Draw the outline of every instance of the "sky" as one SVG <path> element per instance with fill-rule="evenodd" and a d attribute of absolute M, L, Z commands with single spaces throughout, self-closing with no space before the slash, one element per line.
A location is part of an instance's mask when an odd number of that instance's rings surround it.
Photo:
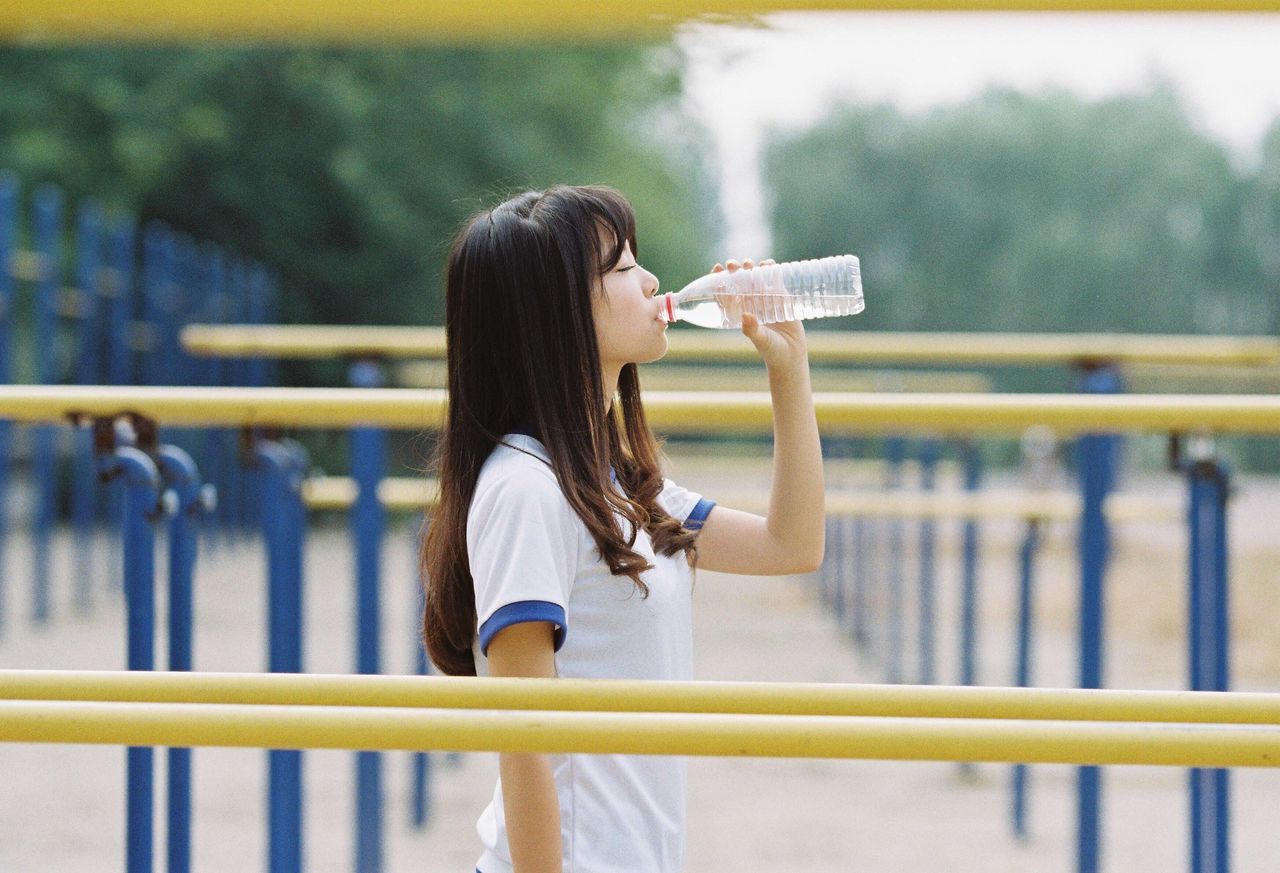
<path fill-rule="evenodd" d="M 759 170 L 759 146 L 767 128 L 799 129 L 812 124 L 837 104 L 889 102 L 910 113 L 963 101 L 996 84 L 1028 91 L 1062 87 L 1089 100 L 1146 89 L 1159 80 L 1171 81 L 1184 98 L 1194 123 L 1206 134 L 1224 143 L 1239 164 L 1249 166 L 1267 127 L 1280 113 L 1280 15 L 973 13 L 792 13 L 766 17 L 760 27 L 700 24 L 685 26 L 676 37 L 686 59 L 686 109 L 709 125 L 720 157 L 725 257 L 763 257 L 770 244 Z"/>

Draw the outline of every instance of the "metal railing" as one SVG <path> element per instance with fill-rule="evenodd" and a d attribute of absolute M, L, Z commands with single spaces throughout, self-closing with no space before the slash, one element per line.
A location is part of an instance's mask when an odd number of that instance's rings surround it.
<path fill-rule="evenodd" d="M 806 335 L 810 361 L 816 364 L 931 364 L 1070 365 L 1099 362 L 1223 366 L 1262 366 L 1280 363 L 1280 339 L 1266 336 L 1214 336 L 1056 333 L 1046 334 L 847 332 L 813 330 Z M 446 353 L 443 327 L 267 325 L 190 325 L 182 329 L 181 342 L 192 355 L 223 357 L 441 359 Z M 752 345 L 737 332 L 669 331 L 669 350 L 662 360 L 670 362 L 756 363 L 760 358 Z"/>

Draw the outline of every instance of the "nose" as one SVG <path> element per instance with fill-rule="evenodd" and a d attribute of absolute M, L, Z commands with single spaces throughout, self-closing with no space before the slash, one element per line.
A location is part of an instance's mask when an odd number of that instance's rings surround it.
<path fill-rule="evenodd" d="M 647 270 L 641 268 L 644 272 L 644 281 L 642 287 L 644 291 L 647 295 L 652 296 L 656 294 L 659 288 L 659 281 L 657 277 Z"/>

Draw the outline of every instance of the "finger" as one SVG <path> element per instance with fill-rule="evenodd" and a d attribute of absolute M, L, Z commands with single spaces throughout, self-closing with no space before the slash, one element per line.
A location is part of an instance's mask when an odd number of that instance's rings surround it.
<path fill-rule="evenodd" d="M 743 262 L 743 269 L 752 269 L 755 265 L 752 259 L 747 258 Z"/>
<path fill-rule="evenodd" d="M 772 265 L 777 263 L 773 258 L 767 258 L 760 262 L 759 266 Z"/>
<path fill-rule="evenodd" d="M 741 264 L 737 260 L 731 259 L 726 262 L 726 266 L 729 272 L 733 272 L 741 268 Z"/>

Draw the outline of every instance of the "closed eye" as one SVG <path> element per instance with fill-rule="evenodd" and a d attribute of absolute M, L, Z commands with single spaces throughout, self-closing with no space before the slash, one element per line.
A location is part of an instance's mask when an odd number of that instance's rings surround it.
<path fill-rule="evenodd" d="M 633 264 L 631 265 L 617 268 L 617 272 L 625 272 L 635 268 L 639 264 Z"/>

